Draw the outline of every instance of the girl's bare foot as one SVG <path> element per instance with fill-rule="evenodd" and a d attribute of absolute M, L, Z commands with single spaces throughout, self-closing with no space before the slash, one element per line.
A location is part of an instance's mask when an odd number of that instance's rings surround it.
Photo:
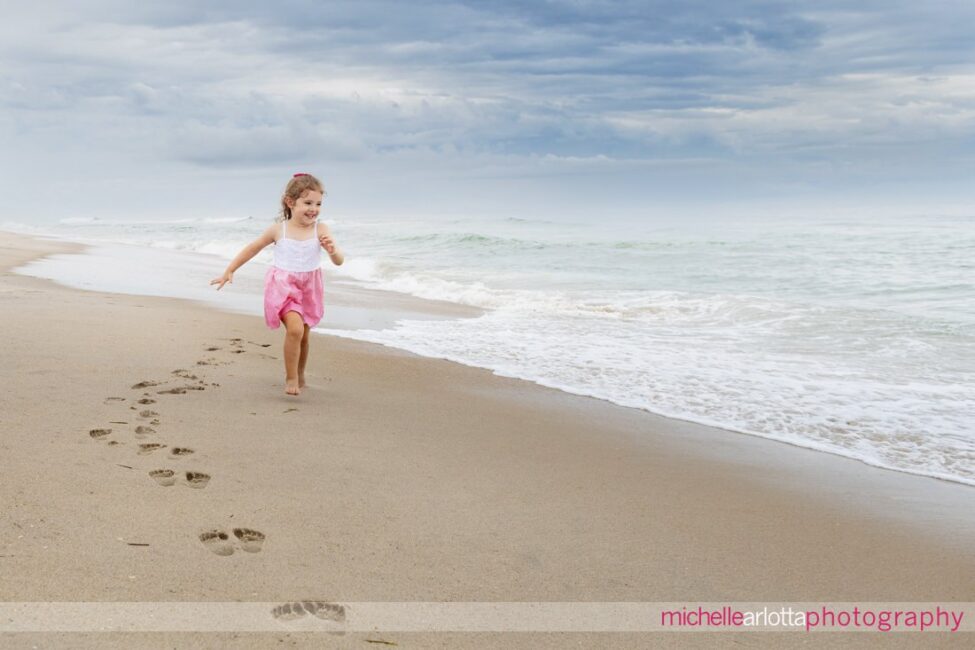
<path fill-rule="evenodd" d="M 299 376 L 298 383 L 299 389 L 301 389 L 305 388 L 306 384 L 305 378 L 303 373 L 300 373 Z"/>
<path fill-rule="evenodd" d="M 293 395 L 299 395 L 301 391 L 301 387 L 297 379 L 286 379 L 286 394 Z"/>

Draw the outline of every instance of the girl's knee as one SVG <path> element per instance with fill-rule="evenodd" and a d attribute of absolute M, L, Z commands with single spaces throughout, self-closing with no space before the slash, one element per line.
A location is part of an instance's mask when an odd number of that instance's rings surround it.
<path fill-rule="evenodd" d="M 298 318 L 287 318 L 285 321 L 285 335 L 290 338 L 300 339 L 305 335 L 306 329 L 302 321 L 299 316 Z"/>

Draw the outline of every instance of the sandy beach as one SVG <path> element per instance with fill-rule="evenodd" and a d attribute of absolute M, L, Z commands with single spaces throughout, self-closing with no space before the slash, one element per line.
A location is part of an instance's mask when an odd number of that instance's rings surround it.
<path fill-rule="evenodd" d="M 80 291 L 9 272 L 30 259 L 78 246 L 0 233 L 0 309 L 3 380 L 0 396 L 0 448 L 4 457 L 0 514 L 0 601 L 271 602 L 310 599 L 333 603 L 369 601 L 716 602 L 975 602 L 975 501 L 971 487 L 874 468 L 843 458 L 664 418 L 442 361 L 333 337 L 313 337 L 307 389 L 297 400 L 282 394 L 281 333 L 267 330 L 260 317 L 219 312 L 188 301 Z M 130 647 L 374 647 L 379 640 L 405 647 L 640 647 L 873 643 L 899 647 L 933 644 L 966 646 L 972 635 L 754 633 L 687 634 L 535 633 L 348 633 L 343 636 L 293 632 L 282 622 L 278 633 L 8 634 L 3 647 L 101 647 L 115 643 Z"/>

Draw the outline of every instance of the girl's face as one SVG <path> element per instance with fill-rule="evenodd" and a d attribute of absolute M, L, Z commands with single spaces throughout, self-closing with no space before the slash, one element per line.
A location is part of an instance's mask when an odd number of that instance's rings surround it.
<path fill-rule="evenodd" d="M 318 216 L 321 208 L 323 195 L 322 193 L 314 190 L 305 190 L 301 196 L 296 200 L 288 200 L 289 209 L 291 209 L 292 219 L 302 226 L 309 226 L 314 223 Z"/>

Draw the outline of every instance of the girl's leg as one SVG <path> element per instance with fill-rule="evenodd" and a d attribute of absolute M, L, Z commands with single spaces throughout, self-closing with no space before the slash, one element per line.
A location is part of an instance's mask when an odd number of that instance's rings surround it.
<path fill-rule="evenodd" d="M 300 395 L 300 388 L 298 368 L 301 349 L 302 338 L 305 331 L 304 323 L 301 317 L 297 312 L 289 311 L 281 318 L 286 328 L 284 344 L 284 359 L 286 374 L 286 393 L 292 395 Z"/>
<path fill-rule="evenodd" d="M 298 370 L 299 388 L 304 388 L 306 384 L 305 381 L 305 369 L 308 355 L 309 343 L 309 337 L 310 327 L 305 323 L 303 336 L 301 340 L 299 360 L 298 363 Z"/>

